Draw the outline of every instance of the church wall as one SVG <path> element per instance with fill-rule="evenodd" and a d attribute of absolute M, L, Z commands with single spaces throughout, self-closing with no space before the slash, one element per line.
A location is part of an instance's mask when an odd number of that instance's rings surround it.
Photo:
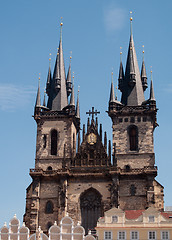
<path fill-rule="evenodd" d="M 69 214 L 75 221 L 79 218 L 81 222 L 80 203 L 80 197 L 82 193 L 90 188 L 93 188 L 97 190 L 102 196 L 102 201 L 104 209 L 104 211 L 103 212 L 109 209 L 110 207 L 110 193 L 109 189 L 110 187 L 111 181 L 101 179 L 97 180 L 88 180 L 88 178 L 86 179 L 73 179 L 69 180 L 68 184 L 67 197 L 67 210 Z"/>
<path fill-rule="evenodd" d="M 128 164 L 133 168 L 142 168 L 145 166 L 153 166 L 155 161 L 154 159 L 153 132 L 153 127 L 150 116 L 146 118 L 146 122 L 143 122 L 144 117 L 140 117 L 139 123 L 137 118 L 133 116 L 128 118 L 125 117 L 117 119 L 117 118 L 113 119 L 113 143 L 115 146 L 116 153 L 117 159 L 117 166 L 121 168 L 125 168 L 123 167 Z M 130 150 L 129 141 L 128 128 L 132 125 L 137 126 L 138 128 L 138 150 L 136 151 L 132 151 Z M 125 122 L 126 120 L 127 118 L 128 122 Z M 131 120 L 135 122 L 129 122 Z"/>
<path fill-rule="evenodd" d="M 134 123 L 132 122 L 125 122 L 126 117 L 121 118 L 117 119 L 117 122 L 113 124 L 113 143 L 117 144 L 116 145 L 116 153 L 118 154 L 122 154 L 130 152 L 129 147 L 128 128 L 129 126 L 134 125 L 138 127 L 138 149 L 139 153 L 143 153 L 147 152 L 148 153 L 152 153 L 154 152 L 153 141 L 153 127 L 150 116 L 149 119 L 147 116 L 147 121 L 145 122 L 143 122 L 143 117 L 141 118 L 141 122 L 138 122 L 137 118 L 133 116 L 134 119 L 136 119 Z M 133 118 L 131 117 L 126 119 L 128 119 L 128 121 Z M 119 119 L 122 119 L 122 122 L 119 122 Z"/>
<path fill-rule="evenodd" d="M 59 205 L 58 200 L 58 188 L 59 184 L 57 181 L 53 180 L 49 181 L 45 179 L 46 180 L 41 181 L 40 190 L 40 194 L 39 219 L 39 224 L 44 231 L 48 230 L 47 226 L 48 222 L 51 222 L 53 225 L 55 221 L 58 221 L 58 209 Z M 50 199 L 53 204 L 53 212 L 51 213 L 46 213 L 45 208 L 46 210 L 46 204 Z"/>
<path fill-rule="evenodd" d="M 135 178 L 136 179 L 131 179 L 127 178 L 129 179 L 120 180 L 119 187 L 119 207 L 122 209 L 143 209 L 147 206 L 146 197 L 147 181 L 146 183 L 145 179 L 141 179 Z M 132 197 L 131 190 L 131 185 L 134 185 L 135 189 L 135 195 L 133 196 Z"/>
<path fill-rule="evenodd" d="M 51 166 L 53 170 L 61 169 L 62 167 L 62 158 L 63 160 L 65 154 L 65 157 L 66 158 L 71 158 L 71 149 L 73 149 L 73 137 L 76 143 L 76 129 L 74 125 L 70 119 L 65 119 L 64 117 L 64 119 L 56 121 L 44 121 L 40 128 L 38 125 L 37 147 L 36 161 L 35 168 L 41 168 L 44 170 L 46 170 L 48 166 Z M 57 130 L 58 134 L 57 138 L 57 156 L 51 155 L 51 132 L 53 129 Z M 44 147 L 44 136 L 46 136 L 46 147 Z M 64 152 L 64 144 L 65 146 L 65 153 Z"/>

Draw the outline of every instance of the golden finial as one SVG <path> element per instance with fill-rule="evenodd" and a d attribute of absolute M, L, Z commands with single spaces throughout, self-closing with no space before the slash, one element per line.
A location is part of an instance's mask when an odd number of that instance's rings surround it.
<path fill-rule="evenodd" d="M 78 95 L 80 91 L 80 86 L 78 86 Z"/>
<path fill-rule="evenodd" d="M 63 19 L 61 16 L 61 20 L 60 25 L 62 28 L 63 24 L 62 19 Z"/>
<path fill-rule="evenodd" d="M 144 45 L 142 45 L 143 51 L 142 51 L 144 54 Z"/>
<path fill-rule="evenodd" d="M 130 11 L 130 21 L 132 21 L 133 20 L 132 15 L 132 11 Z"/>
<path fill-rule="evenodd" d="M 39 74 L 39 82 L 40 80 L 40 72 Z"/>
<path fill-rule="evenodd" d="M 121 52 L 122 48 L 121 46 L 120 49 L 120 55 L 122 55 L 122 50 Z"/>
<path fill-rule="evenodd" d="M 49 55 L 49 60 L 51 63 L 51 52 Z"/>
<path fill-rule="evenodd" d="M 151 77 L 152 75 L 152 66 L 150 67 L 151 69 Z"/>
<path fill-rule="evenodd" d="M 72 51 L 70 51 L 70 62 L 71 64 L 72 55 Z"/>

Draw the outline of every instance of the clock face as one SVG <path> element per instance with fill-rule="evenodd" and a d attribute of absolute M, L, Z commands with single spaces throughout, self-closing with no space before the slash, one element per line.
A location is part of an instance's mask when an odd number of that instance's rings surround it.
<path fill-rule="evenodd" d="M 95 144 L 97 140 L 97 136 L 93 133 L 90 133 L 87 138 L 87 142 L 91 145 Z"/>

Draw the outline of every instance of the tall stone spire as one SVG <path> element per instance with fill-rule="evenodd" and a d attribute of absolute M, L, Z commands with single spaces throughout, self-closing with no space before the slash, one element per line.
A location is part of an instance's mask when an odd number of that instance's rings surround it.
<path fill-rule="evenodd" d="M 144 92 L 148 86 L 147 83 L 147 78 L 145 65 L 144 58 L 144 49 L 143 52 L 143 58 L 142 62 L 141 75 L 141 79 Z"/>
<path fill-rule="evenodd" d="M 124 82 L 124 86 L 122 90 L 122 94 L 121 103 L 125 105 L 134 106 L 141 105 L 144 100 L 144 96 L 142 84 L 141 80 L 140 73 L 137 60 L 135 48 L 133 39 L 132 28 L 132 17 L 130 18 L 131 26 L 131 30 L 129 46 L 128 51 L 127 61 L 126 65 Z"/>
<path fill-rule="evenodd" d="M 114 91 L 113 78 L 113 71 L 111 74 L 112 78 L 111 83 L 111 87 L 110 94 L 109 103 L 115 102 L 115 96 Z"/>
<path fill-rule="evenodd" d="M 65 70 L 63 53 L 62 42 L 62 28 L 63 24 L 61 21 L 60 26 L 61 26 L 60 39 L 58 51 L 55 64 L 53 76 L 50 93 L 49 95 L 48 104 L 49 109 L 55 111 L 60 111 L 65 107 L 68 105 L 67 98 L 66 81 Z"/>

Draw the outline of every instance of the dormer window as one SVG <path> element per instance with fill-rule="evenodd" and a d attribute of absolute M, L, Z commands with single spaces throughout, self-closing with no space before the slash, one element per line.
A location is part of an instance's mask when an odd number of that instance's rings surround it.
<path fill-rule="evenodd" d="M 117 223 L 118 221 L 118 216 L 114 215 L 113 217 L 112 215 L 112 223 Z"/>
<path fill-rule="evenodd" d="M 151 223 L 155 222 L 155 217 L 153 216 L 149 216 L 149 222 Z"/>

